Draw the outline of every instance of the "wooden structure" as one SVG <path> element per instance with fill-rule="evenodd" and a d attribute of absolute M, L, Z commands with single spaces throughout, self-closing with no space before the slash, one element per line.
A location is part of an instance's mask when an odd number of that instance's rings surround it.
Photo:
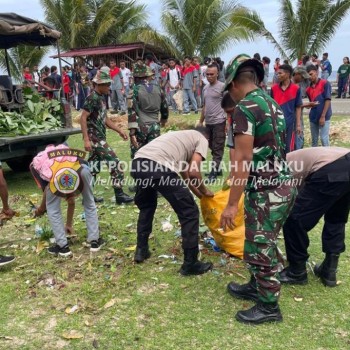
<path fill-rule="evenodd" d="M 72 49 L 68 51 L 49 57 L 54 58 L 60 58 L 64 60 L 66 58 L 74 58 L 74 61 L 83 63 L 88 66 L 92 67 L 94 62 L 102 59 L 107 65 L 110 59 L 115 59 L 119 67 L 120 60 L 125 60 L 128 67 L 131 68 L 132 63 L 136 60 L 137 57 L 144 57 L 148 54 L 152 54 L 156 60 L 161 61 L 170 58 L 172 55 L 161 48 L 142 42 L 135 42 L 133 43 L 127 43 L 104 46 L 89 47 Z"/>

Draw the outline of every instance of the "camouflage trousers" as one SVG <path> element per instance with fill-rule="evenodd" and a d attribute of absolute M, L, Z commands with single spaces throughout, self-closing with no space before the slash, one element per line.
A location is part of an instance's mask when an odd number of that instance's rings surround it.
<path fill-rule="evenodd" d="M 248 264 L 249 270 L 256 280 L 259 299 L 261 302 L 270 303 L 277 302 L 280 294 L 279 269 L 280 255 L 277 246 L 277 239 L 280 231 L 292 208 L 297 192 L 295 188 L 286 184 L 284 184 L 277 188 L 260 191 L 251 191 L 246 193 L 245 200 L 245 232 L 244 259 Z"/>
<path fill-rule="evenodd" d="M 120 160 L 112 149 L 105 140 L 100 140 L 96 141 L 91 141 L 92 151 L 90 152 L 88 161 L 92 175 L 95 177 L 101 170 L 101 163 L 105 162 L 108 170 L 110 174 L 110 181 L 113 187 L 120 187 L 122 182 L 124 178 L 124 175 L 120 165 Z"/>
<path fill-rule="evenodd" d="M 156 138 L 160 136 L 160 125 L 158 122 L 150 124 L 147 125 L 143 124 L 139 124 L 139 128 L 136 132 L 136 139 L 138 144 L 138 148 L 135 147 L 131 144 L 130 143 L 131 153 L 131 159 L 133 159 L 138 149 L 139 149 L 150 142 Z"/>

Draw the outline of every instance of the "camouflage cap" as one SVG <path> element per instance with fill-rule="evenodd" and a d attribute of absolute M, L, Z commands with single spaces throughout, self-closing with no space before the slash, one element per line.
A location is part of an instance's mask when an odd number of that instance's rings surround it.
<path fill-rule="evenodd" d="M 258 80 L 259 84 L 264 78 L 264 68 L 262 62 L 256 59 L 252 59 L 249 55 L 245 54 L 239 54 L 232 59 L 228 64 L 226 68 L 225 81 L 224 91 L 227 90 L 228 86 L 235 78 L 237 74 L 238 70 L 244 67 L 252 67 L 255 71 L 257 75 Z"/>
<path fill-rule="evenodd" d="M 97 72 L 93 80 L 92 81 L 97 84 L 105 84 L 113 82 L 110 76 L 110 69 L 106 66 L 102 66 Z"/>
<path fill-rule="evenodd" d="M 144 64 L 134 64 L 133 69 L 133 77 L 139 78 L 141 77 L 145 77 L 145 74 L 147 70 L 147 66 Z"/>
<path fill-rule="evenodd" d="M 153 70 L 148 66 L 144 65 L 135 65 L 134 70 L 133 76 L 136 77 L 140 78 L 147 77 L 151 76 L 155 74 Z"/>
<path fill-rule="evenodd" d="M 155 75 L 155 73 L 148 65 L 146 71 L 145 76 L 148 77 L 154 75 Z"/>

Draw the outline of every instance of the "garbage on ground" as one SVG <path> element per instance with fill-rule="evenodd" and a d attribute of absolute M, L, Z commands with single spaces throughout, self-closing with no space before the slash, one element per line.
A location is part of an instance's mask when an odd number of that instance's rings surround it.
<path fill-rule="evenodd" d="M 167 259 L 175 260 L 177 259 L 175 255 L 166 255 L 162 254 L 164 255 L 159 255 L 158 258 L 162 258 Z"/>
<path fill-rule="evenodd" d="M 162 221 L 162 231 L 165 232 L 171 231 L 173 229 L 173 225 L 170 223 L 171 215 L 169 215 L 166 219 Z"/>
<path fill-rule="evenodd" d="M 41 237 L 44 231 L 42 227 L 38 224 L 36 224 L 35 227 L 35 233 L 36 237 Z"/>
<path fill-rule="evenodd" d="M 78 215 L 78 217 L 81 221 L 85 221 L 86 220 L 85 216 L 85 212 L 81 213 L 83 214 Z"/>
<path fill-rule="evenodd" d="M 205 237 L 207 238 L 204 238 L 204 243 L 207 247 L 211 247 L 215 252 L 220 252 L 221 250 L 219 246 L 218 248 L 218 246 L 214 239 L 209 237 Z"/>

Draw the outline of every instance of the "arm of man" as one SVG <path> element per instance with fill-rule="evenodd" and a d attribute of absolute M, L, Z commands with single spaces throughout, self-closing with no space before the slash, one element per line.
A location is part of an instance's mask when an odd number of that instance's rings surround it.
<path fill-rule="evenodd" d="M 127 141 L 128 139 L 128 137 L 126 133 L 115 125 L 113 121 L 107 117 L 106 120 L 106 126 L 110 129 L 116 131 L 121 137 L 124 141 Z"/>
<path fill-rule="evenodd" d="M 201 154 L 195 152 L 193 155 L 189 165 L 188 171 L 181 173 L 181 174 L 184 179 L 188 179 L 188 185 L 191 191 L 199 198 L 206 196 L 213 197 L 214 195 L 205 185 L 202 179 L 200 168 L 201 162 L 204 160 Z"/>
<path fill-rule="evenodd" d="M 325 101 L 324 106 L 319 122 L 319 124 L 321 127 L 325 125 L 325 120 L 327 112 L 331 105 L 331 86 L 329 82 L 328 81 L 325 85 L 324 90 L 324 95 Z"/>
<path fill-rule="evenodd" d="M 201 112 L 201 116 L 199 121 L 199 125 L 200 125 L 202 126 L 205 119 L 205 104 L 203 104 L 202 110 Z"/>
<path fill-rule="evenodd" d="M 160 112 L 161 116 L 160 123 L 163 128 L 168 120 L 169 112 L 169 111 L 167 102 L 165 94 L 161 91 L 160 90 L 161 95 L 161 99 Z"/>
<path fill-rule="evenodd" d="M 83 136 L 84 144 L 84 149 L 87 151 L 91 152 L 92 150 L 91 143 L 89 139 L 87 128 L 87 119 L 90 115 L 90 112 L 83 110 L 83 111 L 80 118 L 80 123 Z"/>
<path fill-rule="evenodd" d="M 122 88 L 121 87 L 121 92 L 124 93 L 124 81 L 123 76 L 121 70 L 120 70 L 118 74 L 121 82 Z"/>
<path fill-rule="evenodd" d="M 138 143 L 136 137 L 136 132 L 138 128 L 137 115 L 137 100 L 135 96 L 136 93 L 136 97 L 138 93 L 137 90 L 140 86 L 135 86 L 135 91 L 134 91 L 132 99 L 128 99 L 128 125 L 130 140 L 133 146 L 137 149 L 138 149 Z"/>
<path fill-rule="evenodd" d="M 319 122 L 319 124 L 321 127 L 325 125 L 325 119 L 327 112 L 330 107 L 331 103 L 331 102 L 332 101 L 327 99 L 325 102 L 324 106 Z"/>
<path fill-rule="evenodd" d="M 0 167 L 0 195 L 2 202 L 3 207 L 2 212 L 4 214 L 8 217 L 11 218 L 15 215 L 15 211 L 13 210 L 9 207 L 8 198 L 8 190 L 6 181 L 3 174 L 3 171 Z"/>
<path fill-rule="evenodd" d="M 302 134 L 302 125 L 301 121 L 302 115 L 302 110 L 303 102 L 302 100 L 301 91 L 299 87 L 296 96 L 296 130 L 298 135 Z"/>
<path fill-rule="evenodd" d="M 234 220 L 238 211 L 238 204 L 247 182 L 249 174 L 249 169 L 246 165 L 252 161 L 253 155 L 253 149 L 254 137 L 250 135 L 240 134 L 236 134 L 234 139 L 235 143 L 235 149 L 230 151 L 230 163 L 235 165 L 236 172 L 231 171 L 231 175 L 232 181 L 235 185 L 231 187 L 228 203 L 221 216 L 220 225 L 225 231 L 227 228 L 234 229 Z"/>

